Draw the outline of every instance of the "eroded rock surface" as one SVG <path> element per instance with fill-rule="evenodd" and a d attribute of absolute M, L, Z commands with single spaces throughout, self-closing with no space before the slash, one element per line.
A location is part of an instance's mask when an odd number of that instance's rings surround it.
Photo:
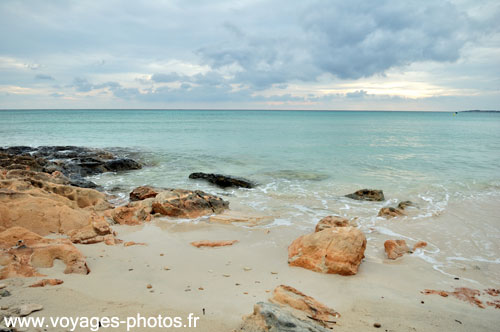
<path fill-rule="evenodd" d="M 357 200 L 372 201 L 384 201 L 385 199 L 384 195 L 382 190 L 366 189 L 362 189 L 350 194 L 344 196 L 346 197 Z"/>
<path fill-rule="evenodd" d="M 315 228 L 315 232 L 318 232 L 328 228 L 337 227 L 345 227 L 349 226 L 349 220 L 343 217 L 337 216 L 328 216 L 323 218 L 318 222 L 318 223 Z"/>
<path fill-rule="evenodd" d="M 407 245 L 405 240 L 387 240 L 384 244 L 385 251 L 387 255 L 388 258 L 394 260 L 404 255 L 405 254 L 410 252 L 410 250 L 408 246 Z"/>
<path fill-rule="evenodd" d="M 216 213 L 220 213 L 229 207 L 229 202 L 225 201 L 219 197 L 211 195 L 199 190 L 193 191 L 181 189 L 165 189 L 159 193 L 152 201 L 152 206 L 153 212 L 172 217 L 187 218 L 195 218 Z"/>
<path fill-rule="evenodd" d="M 190 179 L 202 179 L 216 185 L 221 188 L 233 187 L 246 188 L 251 188 L 255 187 L 255 184 L 248 180 L 219 174 L 197 172 L 195 173 L 191 173 L 189 176 Z"/>

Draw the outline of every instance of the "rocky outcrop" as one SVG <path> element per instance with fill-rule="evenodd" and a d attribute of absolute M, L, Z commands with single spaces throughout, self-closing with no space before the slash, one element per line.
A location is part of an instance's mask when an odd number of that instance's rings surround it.
<path fill-rule="evenodd" d="M 274 290 L 273 296 L 270 300 L 271 303 L 263 302 L 259 302 L 255 305 L 253 314 L 247 316 L 243 318 L 243 323 L 239 330 L 247 332 L 268 332 L 275 331 L 300 332 L 304 331 L 313 332 L 323 332 L 330 331 L 336 323 L 336 319 L 340 316 L 338 313 L 292 287 L 281 285 Z"/>
<path fill-rule="evenodd" d="M 218 174 L 197 172 L 195 173 L 191 173 L 189 176 L 190 179 L 202 179 L 207 181 L 221 188 L 235 187 L 244 188 L 254 188 L 255 184 L 245 179 L 239 178 Z"/>
<path fill-rule="evenodd" d="M 274 221 L 274 217 L 270 216 L 244 213 L 237 211 L 227 210 L 220 214 L 209 216 L 209 222 L 214 223 L 228 224 L 235 223 L 244 223 L 248 226 L 254 226 Z"/>
<path fill-rule="evenodd" d="M 129 195 L 130 201 L 136 201 L 143 200 L 149 198 L 153 198 L 157 196 L 159 190 L 149 186 L 142 186 L 135 188 Z"/>
<path fill-rule="evenodd" d="M 92 244 L 96 243 L 103 242 L 108 245 L 114 245 L 121 242 L 121 241 L 115 238 L 115 234 L 112 230 L 109 225 L 102 216 L 93 215 L 91 218 L 90 223 L 84 227 L 77 229 L 72 230 L 67 233 L 69 235 L 71 242 L 75 243 L 84 244 Z"/>
<path fill-rule="evenodd" d="M 378 214 L 378 216 L 388 218 L 392 218 L 406 215 L 405 209 L 408 207 L 412 207 L 416 205 L 413 202 L 409 201 L 403 201 L 399 203 L 397 207 L 385 207 L 381 208 Z"/>
<path fill-rule="evenodd" d="M 63 283 L 63 280 L 57 279 L 43 279 L 29 286 L 30 287 L 44 287 L 48 285 L 55 286 L 55 285 L 59 285 Z"/>
<path fill-rule="evenodd" d="M 165 189 L 159 193 L 152 201 L 152 207 L 153 213 L 158 213 L 166 216 L 184 218 L 195 218 L 206 215 L 222 212 L 229 207 L 229 202 L 225 201 L 219 197 L 211 195 L 199 190 L 195 191 L 180 189 Z"/>
<path fill-rule="evenodd" d="M 48 268 L 53 266 L 53 260 L 58 259 L 64 262 L 66 266 L 64 273 L 69 273 L 88 274 L 90 271 L 87 266 L 85 258 L 71 242 L 67 239 L 46 239 L 22 227 L 13 227 L 0 233 L 0 265 L 4 266 L 0 273 L 0 279 L 4 279 L 14 277 L 22 277 L 45 276 L 37 272 L 36 268 Z"/>
<path fill-rule="evenodd" d="M 382 190 L 364 189 L 362 189 L 350 194 L 344 196 L 355 200 L 374 201 L 384 201 L 385 199 L 384 195 Z"/>
<path fill-rule="evenodd" d="M 81 188 L 59 183 L 64 182 L 64 178 L 58 173 L 51 175 L 43 173 L 28 171 L 11 170 L 0 172 L 0 229 L 5 229 L 15 226 L 21 226 L 41 235 L 46 235 L 52 233 L 67 233 L 72 230 L 85 227 L 91 222 L 93 213 L 103 211 L 111 207 L 104 194 L 92 189 Z"/>
<path fill-rule="evenodd" d="M 199 241 L 191 242 L 190 244 L 198 248 L 203 247 L 213 247 L 230 246 L 238 242 L 237 240 L 219 241 L 212 241 L 202 240 L 204 241 Z"/>
<path fill-rule="evenodd" d="M 323 218 L 322 218 L 318 223 L 315 228 L 315 232 L 318 232 L 329 228 L 336 227 L 345 227 L 349 226 L 349 220 L 345 218 L 338 216 L 328 216 Z"/>
<path fill-rule="evenodd" d="M 405 216 L 406 214 L 402 209 L 391 207 L 384 207 L 382 208 L 381 208 L 378 214 L 378 216 L 388 218 L 392 218 L 401 216 Z"/>
<path fill-rule="evenodd" d="M 388 258 L 394 260 L 402 256 L 407 253 L 410 253 L 410 250 L 405 241 L 406 240 L 387 240 L 384 244 L 385 251 L 387 255 Z"/>
<path fill-rule="evenodd" d="M 41 146 L 36 148 L 19 146 L 0 148 L 0 168 L 11 169 L 18 169 L 49 173 L 56 171 L 60 172 L 68 178 L 71 185 L 88 188 L 96 188 L 95 184 L 85 179 L 86 176 L 98 174 L 105 172 L 115 172 L 140 169 L 142 165 L 136 161 L 129 158 L 118 157 L 107 151 L 99 149 L 71 146 Z"/>
<path fill-rule="evenodd" d="M 153 199 L 149 198 L 141 201 L 132 202 L 125 206 L 116 207 L 112 210 L 106 211 L 105 215 L 115 223 L 123 225 L 138 225 L 147 222 L 151 221 L 152 217 L 152 207 Z"/>
<path fill-rule="evenodd" d="M 298 266 L 318 272 L 346 275 L 352 275 L 357 273 L 359 265 L 364 257 L 364 252 L 366 248 L 366 237 L 359 229 L 352 227 L 334 227 L 310 234 L 304 235 L 294 240 L 288 249 L 288 262 L 290 266 Z"/>

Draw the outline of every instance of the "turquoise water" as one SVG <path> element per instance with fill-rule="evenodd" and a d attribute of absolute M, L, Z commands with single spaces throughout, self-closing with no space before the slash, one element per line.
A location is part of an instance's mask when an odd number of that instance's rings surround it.
<path fill-rule="evenodd" d="M 107 173 L 91 178 L 115 196 L 115 204 L 125 204 L 131 188 L 145 184 L 167 187 L 199 189 L 222 196 L 229 201 L 233 210 L 272 216 L 275 221 L 263 227 L 286 225 L 310 231 L 320 218 L 330 214 L 338 214 L 355 219 L 368 238 L 367 259 L 383 259 L 383 241 L 389 238 L 404 238 L 410 243 L 419 240 L 427 241 L 430 245 L 418 255 L 444 274 L 465 276 L 466 271 L 480 269 L 487 281 L 500 282 L 500 140 L 500 114 L 482 113 L 378 112 L 232 111 L 91 110 L 13 110 L 0 112 L 0 145 L 73 145 L 108 148 L 118 153 L 139 159 L 147 165 L 142 170 L 117 174 Z M 259 183 L 256 189 L 221 190 L 205 183 L 188 179 L 189 173 L 198 171 L 216 172 L 248 178 Z M 377 217 L 378 210 L 384 206 L 393 206 L 402 200 L 412 200 L 419 208 L 409 210 L 408 216 L 394 221 Z M 384 189 L 387 202 L 360 202 L 347 199 L 343 195 L 362 188 Z"/>

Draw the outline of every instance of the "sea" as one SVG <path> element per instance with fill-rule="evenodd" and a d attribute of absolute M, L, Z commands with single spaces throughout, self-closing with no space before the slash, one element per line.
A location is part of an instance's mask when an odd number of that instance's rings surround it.
<path fill-rule="evenodd" d="M 229 201 L 233 209 L 272 217 L 273 221 L 257 226 L 269 228 L 286 226 L 311 231 L 318 220 L 327 215 L 340 215 L 353 219 L 368 236 L 368 254 L 383 259 L 383 240 L 400 238 L 410 243 L 426 241 L 428 246 L 414 254 L 446 276 L 460 275 L 474 283 L 478 270 L 489 283 L 500 285 L 500 113 L 472 112 L 316 111 L 216 110 L 4 110 L 0 111 L 0 146 L 29 145 L 70 145 L 101 148 L 139 160 L 145 165 L 141 170 L 122 173 L 107 173 L 89 178 L 111 195 L 115 204 L 126 204 L 129 190 L 140 185 L 203 190 L 220 196 Z M 191 172 L 217 173 L 246 178 L 258 184 L 254 189 L 220 189 L 202 181 L 188 179 Z M 408 200 L 414 203 L 407 216 L 388 220 L 377 216 L 380 208 Z M 356 201 L 343 196 L 363 188 L 384 190 L 385 202 Z"/>

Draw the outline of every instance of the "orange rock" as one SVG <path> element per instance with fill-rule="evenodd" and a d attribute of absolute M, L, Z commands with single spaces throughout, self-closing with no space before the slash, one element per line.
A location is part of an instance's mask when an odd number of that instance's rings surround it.
<path fill-rule="evenodd" d="M 457 288 L 452 292 L 443 291 L 426 289 L 421 292 L 426 295 L 431 294 L 437 294 L 444 297 L 451 295 L 461 300 L 472 304 L 484 309 L 485 307 L 481 300 L 476 297 L 480 295 L 480 290 L 469 289 L 471 288 L 460 287 L 462 288 Z"/>
<path fill-rule="evenodd" d="M 406 240 L 386 240 L 384 244 L 385 251 L 389 259 L 395 259 L 402 256 L 406 253 L 410 252 L 410 250 L 405 241 Z"/>
<path fill-rule="evenodd" d="M 209 241 L 203 240 L 205 241 L 201 241 L 191 242 L 190 244 L 198 248 L 203 247 L 212 247 L 229 246 L 233 245 L 233 244 L 238 242 L 238 240 L 224 241 Z"/>
<path fill-rule="evenodd" d="M 152 204 L 153 212 L 172 217 L 187 218 L 196 218 L 205 215 L 209 215 L 215 213 L 220 213 L 229 207 L 229 203 L 216 196 L 210 195 L 201 191 L 192 191 L 181 189 L 167 189 L 160 192 L 154 199 Z"/>
<path fill-rule="evenodd" d="M 130 242 L 126 242 L 123 244 L 125 247 L 137 245 L 146 245 L 146 243 L 139 243 L 132 241 L 128 241 Z"/>
<path fill-rule="evenodd" d="M 364 257 L 364 252 L 366 248 L 366 238 L 362 232 L 358 229 L 353 227 L 337 227 L 326 229 L 322 231 L 301 236 L 292 242 L 288 249 L 288 262 L 290 266 L 298 266 L 318 272 L 327 273 L 332 273 L 344 275 L 351 275 L 356 274 L 361 261 Z"/>
<path fill-rule="evenodd" d="M 92 244 L 102 242 L 104 242 L 108 245 L 115 245 L 118 241 L 114 238 L 114 233 L 108 224 L 102 216 L 92 215 L 90 223 L 86 226 L 82 228 L 74 230 L 68 232 L 69 237 L 70 235 L 71 242 L 75 243 L 86 244 Z"/>
<path fill-rule="evenodd" d="M 143 200 L 149 198 L 155 198 L 158 193 L 158 191 L 152 187 L 148 186 L 141 186 L 136 188 L 131 192 L 129 196 L 131 201 L 136 201 Z"/>
<path fill-rule="evenodd" d="M 304 294 L 292 287 L 284 285 L 280 285 L 274 289 L 273 296 L 268 300 L 272 303 L 290 307 L 303 313 L 303 316 L 310 318 L 317 322 L 322 322 L 324 327 L 329 327 L 333 324 L 330 323 L 340 316 L 339 313 L 319 302 L 313 298 Z"/>
<path fill-rule="evenodd" d="M 51 285 L 53 286 L 58 285 L 63 283 L 63 281 L 59 279 L 43 279 L 29 286 L 30 287 L 43 287 L 47 285 Z"/>
<path fill-rule="evenodd" d="M 146 199 L 141 201 L 131 203 L 125 206 L 117 207 L 115 209 L 107 211 L 107 216 L 111 218 L 115 222 L 122 225 L 137 225 L 142 224 L 151 220 L 152 216 L 151 214 L 152 210 L 151 203 L 152 205 L 152 199 Z"/>
<path fill-rule="evenodd" d="M 52 267 L 54 259 L 61 259 L 66 265 L 65 273 L 71 273 L 88 274 L 90 271 L 87 266 L 85 258 L 71 242 L 69 239 L 46 239 L 22 227 L 12 227 L 0 233 L 0 249 L 3 249 L 0 255 L 0 265 L 5 266 L 0 272 L 0 279 L 4 279 L 12 277 L 22 277 L 43 276 L 36 271 L 36 268 L 43 268 Z"/>
<path fill-rule="evenodd" d="M 391 218 L 395 217 L 402 216 L 406 215 L 404 211 L 402 209 L 391 207 L 385 207 L 381 208 L 378 214 L 378 216 L 387 218 Z"/>
<path fill-rule="evenodd" d="M 427 242 L 423 241 L 418 241 L 413 247 L 413 251 L 414 251 L 419 248 L 422 248 L 427 246 Z"/>
<path fill-rule="evenodd" d="M 488 301 L 485 303 L 489 306 L 492 306 L 497 309 L 500 309 L 500 300 L 496 300 L 492 301 Z"/>
<path fill-rule="evenodd" d="M 316 226 L 315 231 L 316 232 L 318 232 L 328 228 L 335 227 L 345 227 L 349 226 L 349 220 L 345 218 L 338 216 L 328 216 L 321 219 Z"/>
<path fill-rule="evenodd" d="M 500 293 L 500 289 L 499 289 L 487 288 L 489 289 L 485 289 L 485 292 L 491 296 L 497 297 Z"/>

